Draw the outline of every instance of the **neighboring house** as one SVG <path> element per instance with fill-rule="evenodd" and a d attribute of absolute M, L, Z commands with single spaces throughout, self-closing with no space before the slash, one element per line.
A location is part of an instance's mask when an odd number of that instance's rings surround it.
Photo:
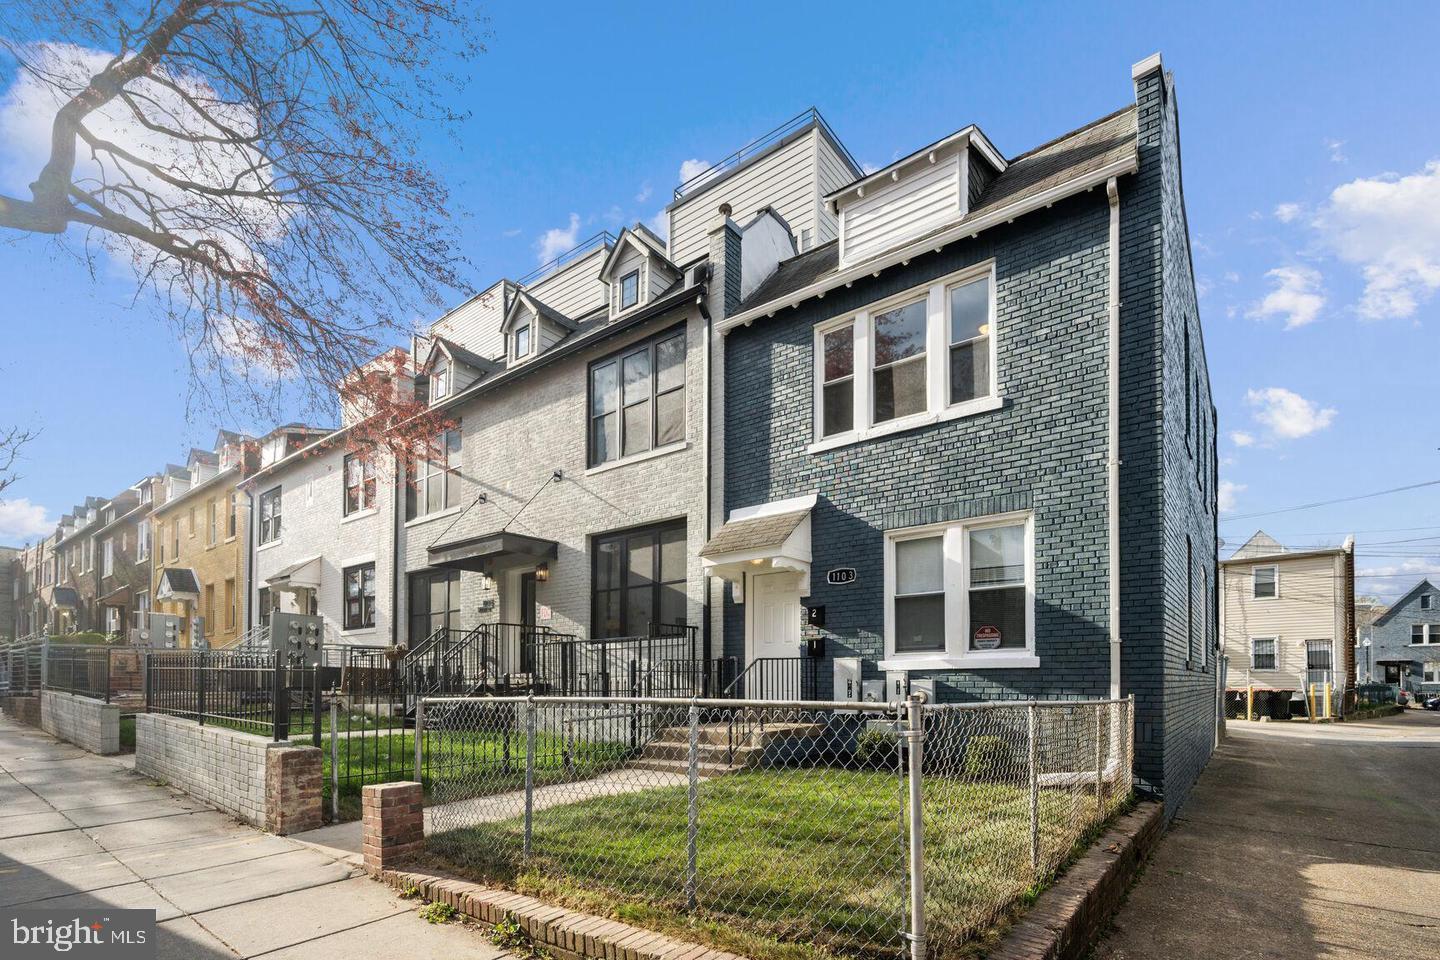
<path fill-rule="evenodd" d="M 1182 188 L 1175 86 L 1156 55 L 1132 69 L 1135 103 L 1025 153 L 1006 156 L 975 126 L 967 126 L 868 175 L 814 186 L 818 245 L 766 269 L 765 256 L 749 256 L 754 213 L 741 206 L 710 207 L 711 311 L 719 334 L 714 420 L 723 427 L 723 448 L 713 452 L 716 532 L 703 552 L 708 570 L 731 585 L 722 606 L 724 652 L 746 663 L 796 661 L 821 650 L 819 695 L 830 696 L 834 658 L 860 658 L 864 677 L 928 682 L 939 701 L 1135 695 L 1138 782 L 1177 810 L 1210 754 L 1215 719 L 1216 551 L 1215 416 L 1194 286 Z"/>
<path fill-rule="evenodd" d="M 1375 619 L 1370 635 L 1371 678 L 1373 682 L 1385 683 L 1415 694 L 1440 693 L 1440 590 L 1427 579 L 1423 579 Z"/>
<path fill-rule="evenodd" d="M 147 477 L 109 501 L 102 510 L 101 525 L 94 533 L 98 584 L 96 621 L 103 633 L 128 637 L 128 630 L 137 625 L 137 617 L 144 617 L 150 610 L 152 581 L 151 566 L 151 514 L 155 486 L 160 480 L 156 477 Z"/>
<path fill-rule="evenodd" d="M 1303 711 L 1309 685 L 1331 683 L 1337 707 L 1353 692 L 1355 670 L 1354 538 L 1347 538 L 1341 547 L 1289 550 L 1260 530 L 1221 564 L 1222 588 L 1222 638 L 1228 662 L 1227 690 L 1236 695 L 1249 691 L 1286 691 L 1292 693 L 1292 712 Z"/>
<path fill-rule="evenodd" d="M 53 573 L 49 604 L 52 609 L 51 632 L 56 635 L 86 631 L 103 632 L 98 609 L 98 584 L 95 530 L 99 526 L 106 501 L 96 497 L 87 497 L 84 503 L 76 506 L 59 520 L 51 553 Z"/>
<path fill-rule="evenodd" d="M 1355 650 L 1357 682 L 1362 683 L 1378 682 L 1373 657 L 1373 628 L 1376 621 L 1387 612 L 1389 606 L 1374 597 L 1356 597 L 1356 643 Z"/>
<path fill-rule="evenodd" d="M 23 548 L 7 546 L 0 546 L 0 640 L 12 639 L 20 635 L 17 631 L 17 613 L 21 592 L 21 575 L 20 556 Z"/>
<path fill-rule="evenodd" d="M 202 619 L 206 641 L 212 648 L 230 645 L 242 636 L 246 616 L 249 504 L 237 485 L 259 460 L 254 439 L 222 429 L 212 450 L 193 449 L 184 467 L 166 467 L 152 497 L 151 528 L 152 545 L 150 605 L 154 611 L 180 615 L 183 619 L 181 646 L 192 645 L 192 618 Z"/>
<path fill-rule="evenodd" d="M 49 623 L 48 593 L 45 582 L 50 567 L 48 554 L 51 538 L 47 537 L 21 548 L 15 559 L 12 593 L 14 597 L 14 612 L 13 617 L 14 637 L 26 637 L 48 631 Z"/>

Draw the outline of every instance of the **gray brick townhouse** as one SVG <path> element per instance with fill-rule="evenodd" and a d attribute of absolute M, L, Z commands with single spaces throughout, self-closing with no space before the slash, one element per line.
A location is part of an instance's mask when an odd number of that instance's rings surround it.
<path fill-rule="evenodd" d="M 1134 103 L 1025 153 L 1008 157 L 970 125 L 875 172 L 821 191 L 812 220 L 833 225 L 790 253 L 768 236 L 784 215 L 730 204 L 710 210 L 711 312 L 716 330 L 711 401 L 724 437 L 712 452 L 713 532 L 701 553 L 707 572 L 728 586 L 715 608 L 723 652 L 741 662 L 752 691 L 847 696 L 859 681 L 922 682 L 942 701 L 1135 695 L 1138 782 L 1177 810 L 1211 752 L 1216 722 L 1216 430 L 1185 221 L 1175 85 L 1156 54 L 1133 67 Z"/>
<path fill-rule="evenodd" d="M 1422 579 L 1376 619 L 1370 631 L 1369 665 L 1371 682 L 1388 684 L 1416 695 L 1440 695 L 1440 591 L 1427 579 Z"/>

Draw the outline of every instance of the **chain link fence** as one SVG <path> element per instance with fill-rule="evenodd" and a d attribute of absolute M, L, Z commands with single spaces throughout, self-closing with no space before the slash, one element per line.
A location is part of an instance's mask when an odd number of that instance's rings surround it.
<path fill-rule="evenodd" d="M 952 705 L 824 703 L 632 698 L 495 698 L 424 700 L 416 764 L 427 789 L 427 853 L 451 870 L 584 910 L 596 911 L 756 958 L 952 956 L 1064 863 L 1078 844 L 1129 799 L 1134 709 L 1130 701 L 1016 702 Z"/>

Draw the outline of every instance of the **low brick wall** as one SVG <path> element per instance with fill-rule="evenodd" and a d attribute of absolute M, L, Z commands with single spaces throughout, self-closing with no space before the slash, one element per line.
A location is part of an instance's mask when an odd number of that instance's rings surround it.
<path fill-rule="evenodd" d="M 39 696 L 6 696 L 0 698 L 0 713 L 13 720 L 33 726 L 39 726 L 41 722 L 41 713 Z"/>
<path fill-rule="evenodd" d="M 419 782 L 404 781 L 382 784 L 365 785 L 362 789 L 362 847 L 366 869 L 373 874 L 394 868 L 410 859 L 422 848 L 424 839 L 423 788 Z"/>
<path fill-rule="evenodd" d="M 263 737 L 158 714 L 136 715 L 136 771 L 163 781 L 246 822 L 277 833 L 291 833 L 321 825 L 321 752 L 316 748 L 273 743 Z"/>
<path fill-rule="evenodd" d="M 40 696 L 40 726 L 48 733 L 93 753 L 106 755 L 119 753 L 119 729 L 120 709 L 118 705 L 108 704 L 101 700 L 45 689 Z"/>

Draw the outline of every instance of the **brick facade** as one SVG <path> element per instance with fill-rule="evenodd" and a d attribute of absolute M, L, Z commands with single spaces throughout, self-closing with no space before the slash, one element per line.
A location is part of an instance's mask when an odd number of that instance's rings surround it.
<path fill-rule="evenodd" d="M 265 830 L 278 835 L 286 835 L 319 828 L 322 824 L 322 753 L 317 747 L 274 746 L 266 752 L 265 781 Z"/>
<path fill-rule="evenodd" d="M 366 869 L 373 874 L 392 869 L 417 853 L 423 844 L 423 790 L 420 782 L 406 781 L 393 783 L 365 785 L 362 789 L 362 847 Z"/>
<path fill-rule="evenodd" d="M 119 753 L 119 731 L 120 705 L 45 689 L 40 696 L 40 725 L 46 732 L 92 753 L 107 755 Z"/>

